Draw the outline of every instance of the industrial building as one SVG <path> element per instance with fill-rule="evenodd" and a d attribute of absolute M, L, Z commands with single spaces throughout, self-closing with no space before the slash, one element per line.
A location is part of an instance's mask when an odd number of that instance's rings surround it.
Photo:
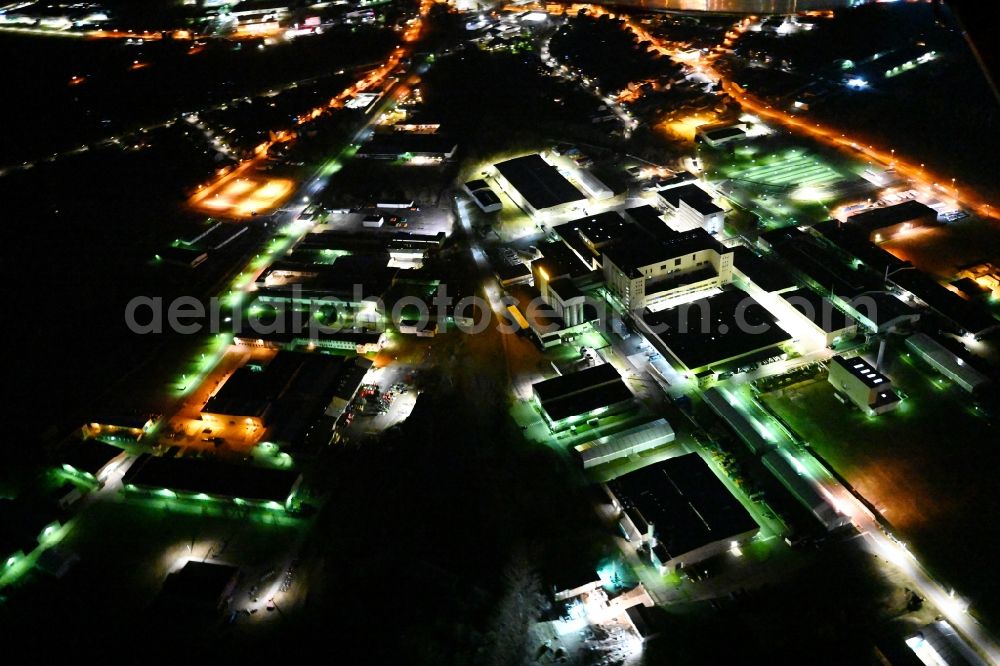
<path fill-rule="evenodd" d="M 653 562 L 662 573 L 678 570 L 727 551 L 750 540 L 757 534 L 759 527 L 746 509 L 729 491 L 698 453 L 690 453 L 654 464 L 611 481 L 606 485 L 613 504 L 622 514 L 626 534 L 638 534 L 641 542 L 649 545 Z"/>
<path fill-rule="evenodd" d="M 669 189 L 690 183 L 694 183 L 698 181 L 698 176 L 688 171 L 682 171 L 673 174 L 665 178 L 656 178 L 655 185 L 657 190 Z"/>
<path fill-rule="evenodd" d="M 636 321 L 650 342 L 663 354 L 691 373 L 744 359 L 748 361 L 784 355 L 779 346 L 792 339 L 791 335 L 778 325 L 778 321 L 762 306 L 745 292 L 733 289 L 728 289 L 717 294 L 657 312 L 646 311 Z"/>
<path fill-rule="evenodd" d="M 901 398 L 892 390 L 891 381 L 860 356 L 848 359 L 836 354 L 830 361 L 828 380 L 837 390 L 851 400 L 857 407 L 870 416 L 880 415 L 898 407 Z"/>
<path fill-rule="evenodd" d="M 735 399 L 718 387 L 712 387 L 702 393 L 703 400 L 717 416 L 723 420 L 744 442 L 753 454 L 759 455 L 772 449 L 774 444 L 761 433 L 760 429 L 754 427 L 749 421 L 735 406 Z"/>
<path fill-rule="evenodd" d="M 778 263 L 759 256 L 747 247 L 738 246 L 733 249 L 733 280 L 743 289 L 759 300 L 764 294 L 780 294 L 798 288 L 799 284 L 791 274 L 782 266 Z"/>
<path fill-rule="evenodd" d="M 628 310 L 637 311 L 664 306 L 672 300 L 728 284 L 732 281 L 732 265 L 733 253 L 702 229 L 695 229 L 656 240 L 633 236 L 604 248 L 602 266 L 608 288 Z"/>
<path fill-rule="evenodd" d="M 376 353 L 383 348 L 387 339 L 384 332 L 362 328 L 352 328 L 336 325 L 325 326 L 322 322 L 310 320 L 314 313 L 304 310 L 282 307 L 277 308 L 266 315 L 256 315 L 255 326 L 246 320 L 241 320 L 234 335 L 234 343 L 238 345 L 288 351 L 309 349 L 340 350 L 363 354 Z"/>
<path fill-rule="evenodd" d="M 835 508 L 827 496 L 820 492 L 814 483 L 803 475 L 804 469 L 788 452 L 776 446 L 770 435 L 765 436 L 759 423 L 755 423 L 737 407 L 736 398 L 719 388 L 713 387 L 703 393 L 704 401 L 736 434 L 747 446 L 754 455 L 760 457 L 762 463 L 795 498 L 828 530 L 835 530 L 848 524 L 850 519 Z"/>
<path fill-rule="evenodd" d="M 574 220 L 554 226 L 553 230 L 568 247 L 573 250 L 582 262 L 594 270 L 600 269 L 604 249 L 638 231 L 615 211 L 607 211 L 598 214 Z"/>
<path fill-rule="evenodd" d="M 595 174 L 591 171 L 581 169 L 577 169 L 574 174 L 578 183 L 588 197 L 594 200 L 605 200 L 613 197 L 615 192 L 607 185 Z"/>
<path fill-rule="evenodd" d="M 239 569 L 234 566 L 216 562 L 188 560 L 181 569 L 169 574 L 155 603 L 162 610 L 174 609 L 186 611 L 217 611 L 223 608 L 235 589 L 239 579 Z"/>
<path fill-rule="evenodd" d="M 451 159 L 459 146 L 450 136 L 436 133 L 393 132 L 376 134 L 359 148 L 356 155 L 363 158 L 394 160 L 402 159 L 407 160 L 417 157 L 425 159 L 441 161 Z"/>
<path fill-rule="evenodd" d="M 919 631 L 905 639 L 905 644 L 917 658 L 919 664 L 944 664 L 948 666 L 983 666 L 987 664 L 955 629 L 946 620 L 938 619 L 932 623 L 921 627 Z"/>
<path fill-rule="evenodd" d="M 908 328 L 915 324 L 920 319 L 920 313 L 892 293 L 886 292 L 870 292 L 858 296 L 847 303 L 848 310 L 859 323 L 871 330 L 881 334 L 896 330 Z"/>
<path fill-rule="evenodd" d="M 941 284 L 931 276 L 918 270 L 903 270 L 890 274 L 889 282 L 899 288 L 905 298 L 914 297 L 949 321 L 963 334 L 968 334 L 978 338 L 996 329 L 1000 323 L 982 303 L 968 301 Z"/>
<path fill-rule="evenodd" d="M 808 288 L 801 288 L 781 293 L 778 301 L 785 305 L 782 312 L 790 314 L 790 318 L 823 341 L 824 345 L 831 346 L 838 342 L 855 336 L 858 332 L 858 322 L 837 308 L 829 299 Z"/>
<path fill-rule="evenodd" d="M 627 221 L 631 222 L 653 239 L 659 240 L 672 238 L 675 233 L 666 223 L 660 210 L 651 205 L 647 204 L 623 210 L 624 217 Z"/>
<path fill-rule="evenodd" d="M 958 331 L 979 337 L 995 329 L 1000 323 L 982 303 L 968 301 L 933 278 L 874 244 L 858 226 L 833 220 L 816 225 L 811 229 L 828 242 L 877 274 L 874 279 L 864 283 L 848 285 L 845 276 L 858 275 L 859 271 L 821 269 L 821 264 L 838 261 L 828 253 L 818 258 L 809 270 L 823 288 L 831 288 L 848 303 L 870 297 L 873 291 L 884 291 L 887 285 L 896 288 L 904 300 L 919 301 L 953 324 Z M 880 329 L 892 325 L 897 315 L 912 320 L 913 311 L 905 311 L 877 323 Z M 869 315 L 859 306 L 855 308 L 863 321 Z M 786 252 L 781 258 L 791 261 L 796 259 Z M 886 281 L 877 275 L 888 275 Z"/>
<path fill-rule="evenodd" d="M 76 479 L 95 486 L 103 485 L 105 472 L 114 466 L 124 461 L 128 455 L 124 450 L 93 439 L 88 439 L 77 442 L 73 442 L 61 458 L 62 462 L 61 467 L 62 471 Z"/>
<path fill-rule="evenodd" d="M 580 333 L 591 323 L 598 319 L 597 309 L 569 278 L 560 278 L 547 285 L 546 295 L 542 295 L 538 288 L 526 285 L 515 285 L 511 287 L 505 300 L 512 325 L 519 330 L 527 330 L 542 348 L 548 348 L 562 344 L 564 339 Z"/>
<path fill-rule="evenodd" d="M 548 284 L 561 278 L 571 279 L 578 287 L 583 288 L 595 287 L 599 285 L 602 277 L 601 273 L 582 261 L 580 257 L 565 243 L 556 241 L 539 244 L 539 250 L 542 256 L 531 263 L 531 270 L 534 282 L 543 296 L 547 293 Z"/>
<path fill-rule="evenodd" d="M 631 404 L 633 395 L 614 366 L 605 363 L 533 384 L 533 395 L 552 430 L 560 430 L 585 420 L 618 411 Z"/>
<path fill-rule="evenodd" d="M 696 141 L 714 148 L 717 148 L 728 143 L 745 139 L 748 136 L 746 130 L 739 126 L 711 126 L 698 128 L 696 132 Z"/>
<path fill-rule="evenodd" d="M 266 366 L 247 364 L 236 370 L 202 409 L 202 420 L 209 424 L 224 425 L 231 422 L 251 428 L 267 428 L 269 440 L 283 446 L 296 446 L 303 440 L 309 428 L 328 408 L 344 375 L 351 371 L 352 362 L 343 356 L 311 352 L 279 351 Z"/>
<path fill-rule="evenodd" d="M 804 471 L 801 464 L 797 464 L 788 452 L 782 449 L 773 449 L 761 455 L 761 462 L 782 484 L 829 532 L 848 525 L 850 521 L 849 517 L 838 511 L 810 479 L 806 478 L 800 470 Z"/>
<path fill-rule="evenodd" d="M 586 295 L 568 278 L 561 278 L 548 283 L 545 297 L 547 302 L 554 310 L 556 315 L 562 319 L 564 326 L 569 327 L 577 326 L 593 319 L 587 312 Z"/>
<path fill-rule="evenodd" d="M 126 493 L 143 493 L 163 499 L 183 499 L 195 501 L 222 501 L 239 506 L 249 505 L 278 510 L 290 510 L 294 508 L 294 495 L 301 481 L 301 474 L 291 470 L 230 464 L 207 458 L 196 459 L 154 456 L 150 454 L 142 454 L 123 476 L 122 482 Z"/>
<path fill-rule="evenodd" d="M 906 346 L 932 367 L 967 392 L 974 393 L 984 388 L 990 384 L 991 380 L 927 334 L 918 332 L 911 335 L 906 339 Z"/>
<path fill-rule="evenodd" d="M 719 233 L 723 228 L 725 212 L 721 207 L 714 203 L 712 196 L 696 184 L 690 183 L 658 191 L 658 198 L 669 215 L 679 224 L 687 226 L 697 226 L 712 234 Z"/>
<path fill-rule="evenodd" d="M 486 180 L 482 179 L 477 179 L 464 183 L 463 188 L 469 195 L 477 206 L 485 213 L 490 213 L 499 212 L 502 208 L 502 203 L 499 197 L 489 186 Z"/>
<path fill-rule="evenodd" d="M 869 209 L 853 215 L 847 218 L 846 223 L 855 226 L 868 236 L 869 240 L 873 242 L 882 242 L 890 239 L 901 231 L 932 225 L 937 222 L 937 212 L 928 206 L 915 200 L 909 200 L 905 202 L 890 206 Z"/>
<path fill-rule="evenodd" d="M 604 436 L 576 446 L 574 450 L 584 469 L 596 466 L 617 459 L 634 455 L 666 445 L 675 440 L 675 431 L 665 419 L 660 418 L 652 422 L 637 426 L 615 434 Z"/>
<path fill-rule="evenodd" d="M 564 214 L 582 206 L 587 198 L 560 173 L 556 167 L 548 163 L 539 154 L 531 154 L 495 164 L 496 183 L 519 206 L 532 216 Z"/>

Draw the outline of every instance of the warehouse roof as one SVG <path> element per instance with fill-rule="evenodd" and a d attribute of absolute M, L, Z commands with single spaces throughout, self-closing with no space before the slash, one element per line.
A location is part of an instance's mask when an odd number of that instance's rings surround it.
<path fill-rule="evenodd" d="M 585 199 L 583 194 L 558 172 L 557 168 L 544 161 L 540 155 L 533 154 L 501 162 L 495 165 L 500 174 L 515 188 L 534 209 L 542 210 Z"/>
<path fill-rule="evenodd" d="M 618 404 L 629 400 L 634 396 L 622 380 L 618 371 L 610 364 L 605 363 L 582 370 L 533 384 L 533 390 L 543 409 L 552 421 L 558 421 L 586 413 L 599 408 Z"/>
<path fill-rule="evenodd" d="M 585 295 L 573 282 L 570 278 L 560 278 L 549 283 L 549 289 L 555 293 L 564 303 L 576 298 L 583 298 Z"/>
<path fill-rule="evenodd" d="M 292 492 L 299 476 L 296 471 L 231 464 L 209 459 L 169 458 L 142 454 L 123 476 L 123 484 L 153 489 L 165 489 L 173 491 L 194 494 L 202 493 L 210 496 L 259 501 L 272 501 L 284 504 Z"/>
<path fill-rule="evenodd" d="M 791 339 L 790 335 L 778 325 L 776 319 L 764 308 L 745 292 L 729 289 L 719 294 L 658 312 L 645 312 L 642 320 L 654 330 L 657 338 L 689 371 L 739 358 L 773 347 Z"/>
<path fill-rule="evenodd" d="M 804 316 L 825 332 L 830 333 L 840 331 L 856 323 L 853 319 L 841 311 L 828 299 L 822 296 L 811 289 L 802 287 L 789 292 L 782 293 L 781 297 Z"/>
<path fill-rule="evenodd" d="M 577 446 L 575 450 L 586 468 L 596 462 L 608 460 L 634 452 L 638 452 L 660 446 L 673 440 L 675 436 L 674 430 L 666 419 L 661 418 L 654 421 L 613 434 L 604 436 Z"/>
<path fill-rule="evenodd" d="M 692 183 L 659 191 L 658 195 L 673 208 L 677 208 L 682 201 L 703 215 L 708 215 L 725 211 L 714 203 L 711 196 L 705 190 Z"/>
<path fill-rule="evenodd" d="M 555 279 L 561 276 L 568 276 L 574 278 L 581 278 L 593 272 L 591 268 L 569 247 L 564 243 L 556 241 L 542 244 L 538 247 L 543 256 L 533 262 L 532 267 L 543 270 L 548 279 Z"/>
<path fill-rule="evenodd" d="M 678 235 L 678 232 L 670 228 L 664 220 L 659 210 L 651 205 L 647 204 L 640 206 L 626 209 L 624 212 L 627 219 L 633 222 L 644 232 L 648 235 L 657 240 L 668 240 Z"/>
<path fill-rule="evenodd" d="M 96 476 L 98 472 L 112 460 L 123 453 L 122 449 L 109 445 L 97 440 L 89 439 L 73 444 L 62 458 L 63 463 L 76 470 Z"/>
<path fill-rule="evenodd" d="M 758 525 L 743 506 L 711 470 L 703 458 L 696 452 L 663 461 L 617 478 L 607 484 L 624 507 L 638 509 L 645 519 L 654 525 L 656 539 L 666 550 L 671 559 L 712 543 L 732 539 L 758 529 Z"/>
<path fill-rule="evenodd" d="M 541 401 L 551 400 L 573 395 L 594 388 L 621 381 L 621 377 L 617 369 L 612 364 L 604 363 L 586 369 L 556 377 L 536 383 L 532 387 L 534 392 Z"/>
<path fill-rule="evenodd" d="M 847 223 L 856 225 L 870 233 L 886 227 L 927 217 L 931 222 L 937 218 L 937 212 L 928 206 L 915 200 L 909 200 L 902 203 L 890 206 L 869 209 L 848 217 Z"/>
<path fill-rule="evenodd" d="M 752 252 L 749 248 L 739 246 L 734 249 L 734 267 L 744 275 L 758 287 L 767 292 L 779 292 L 797 287 L 797 281 L 780 264 L 763 259 Z"/>

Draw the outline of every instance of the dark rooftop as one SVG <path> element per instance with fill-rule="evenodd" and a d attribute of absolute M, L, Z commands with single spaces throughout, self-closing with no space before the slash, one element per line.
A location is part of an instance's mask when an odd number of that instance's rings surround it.
<path fill-rule="evenodd" d="M 874 232 L 883 228 L 901 223 L 920 220 L 931 222 L 935 221 L 938 213 L 933 209 L 924 204 L 914 200 L 909 200 L 905 202 L 890 206 L 875 208 L 858 213 L 847 218 L 847 223 L 856 225 L 869 233 Z"/>
<path fill-rule="evenodd" d="M 769 292 L 775 292 L 795 287 L 798 283 L 782 266 L 775 262 L 769 261 L 756 255 L 748 248 L 738 245 L 734 250 L 734 266 L 762 290 Z"/>
<path fill-rule="evenodd" d="M 665 262 L 675 258 L 705 250 L 713 250 L 720 254 L 725 254 L 728 250 L 702 228 L 696 228 L 655 241 L 645 237 L 632 236 L 606 248 L 605 255 L 619 268 L 631 277 L 640 277 L 643 267 Z"/>
<path fill-rule="evenodd" d="M 697 453 L 690 453 L 660 462 L 617 478 L 608 484 L 623 506 L 637 508 L 648 521 L 654 525 L 654 534 L 671 558 L 682 556 L 691 551 L 714 542 L 732 539 L 758 529 L 758 525 L 743 506 L 729 491 Z"/>
<path fill-rule="evenodd" d="M 357 154 L 362 157 L 396 157 L 408 154 L 426 154 L 443 156 L 452 153 L 458 145 L 453 138 L 443 134 L 433 134 L 398 132 L 377 134 L 360 147 Z"/>
<path fill-rule="evenodd" d="M 704 215 L 723 212 L 722 208 L 712 202 L 712 198 L 707 192 L 693 183 L 658 191 L 659 196 L 674 208 L 679 206 L 680 201 L 684 201 L 689 206 Z"/>
<path fill-rule="evenodd" d="M 559 421 L 569 417 L 583 414 L 600 407 L 609 406 L 629 400 L 634 396 L 622 380 L 617 370 L 610 364 L 605 363 L 583 370 L 533 384 L 533 390 L 545 411 L 553 421 Z"/>
<path fill-rule="evenodd" d="M 669 227 L 663 219 L 659 210 L 651 205 L 647 204 L 646 205 L 630 208 L 625 210 L 625 217 L 635 223 L 638 228 L 657 241 L 662 241 L 669 240 L 679 234 Z"/>
<path fill-rule="evenodd" d="M 664 189 L 677 186 L 686 183 L 691 183 L 698 180 L 697 176 L 688 171 L 684 171 L 672 175 L 669 177 L 662 179 L 657 179 L 656 182 L 657 186 Z"/>
<path fill-rule="evenodd" d="M 854 323 L 853 319 L 841 311 L 828 299 L 808 288 L 799 288 L 793 291 L 782 293 L 781 297 L 787 301 L 796 309 L 824 331 L 828 333 L 841 330 Z"/>
<path fill-rule="evenodd" d="M 563 302 L 576 298 L 584 297 L 584 293 L 568 278 L 560 278 L 550 282 L 549 289 L 555 292 Z"/>
<path fill-rule="evenodd" d="M 167 489 L 172 491 L 193 494 L 203 493 L 209 496 L 261 501 L 272 501 L 284 505 L 291 494 L 299 475 L 296 471 L 230 464 L 211 459 L 176 458 L 157 457 L 143 453 L 124 475 L 122 484 L 155 489 Z"/>
<path fill-rule="evenodd" d="M 929 307 L 964 331 L 976 335 L 983 333 L 999 325 L 1000 323 L 982 304 L 967 301 L 957 294 L 943 286 L 928 275 L 918 270 L 905 270 L 890 275 L 889 281 L 910 292 L 926 303 Z"/>
<path fill-rule="evenodd" d="M 602 248 L 623 238 L 629 233 L 632 228 L 617 212 L 607 211 L 594 215 L 578 219 L 555 226 L 552 230 L 585 261 L 599 259 Z"/>
<path fill-rule="evenodd" d="M 193 603 L 215 606 L 221 602 L 223 597 L 231 588 L 238 574 L 238 567 L 212 562 L 202 562 L 190 560 L 179 570 L 169 575 L 165 581 L 161 593 L 161 600 L 168 600 L 172 602 Z"/>
<path fill-rule="evenodd" d="M 851 298 L 861 293 L 881 287 L 881 281 L 874 276 L 862 272 L 847 264 L 833 251 L 820 244 L 819 240 L 802 232 L 782 229 L 780 234 L 767 233 L 760 236 L 771 243 L 774 251 L 791 269 L 797 271 L 821 288 L 843 298 Z"/>
<path fill-rule="evenodd" d="M 583 263 L 580 257 L 564 243 L 556 241 L 539 245 L 539 249 L 543 256 L 533 262 L 533 267 L 542 268 L 551 280 L 563 276 L 568 276 L 572 278 L 581 278 L 593 272 L 590 267 Z"/>
<path fill-rule="evenodd" d="M 870 241 L 867 235 L 858 227 L 842 223 L 837 220 L 831 220 L 816 225 L 812 228 L 848 255 L 859 260 L 874 270 L 884 272 L 887 267 L 891 270 L 908 264 Z"/>
<path fill-rule="evenodd" d="M 715 141 L 741 135 L 745 135 L 746 133 L 743 129 L 736 127 L 722 127 L 720 128 L 701 130 L 700 133 L 709 139 Z"/>
<path fill-rule="evenodd" d="M 63 463 L 70 466 L 79 471 L 95 475 L 114 458 L 123 453 L 123 450 L 97 440 L 89 439 L 72 444 L 62 459 Z"/>
<path fill-rule="evenodd" d="M 477 200 L 482 207 L 489 207 L 501 203 L 501 200 L 497 194 L 490 189 L 483 189 L 475 190 L 472 194 Z"/>
<path fill-rule="evenodd" d="M 604 363 L 583 370 L 559 376 L 533 384 L 533 390 L 541 401 L 545 401 L 573 395 L 583 391 L 621 381 L 621 377 L 614 365 Z"/>
<path fill-rule="evenodd" d="M 791 339 L 790 335 L 779 326 L 773 316 L 745 292 L 729 289 L 717 295 L 658 312 L 646 312 L 642 319 L 656 331 L 657 336 L 676 358 L 691 371 L 744 356 L 773 347 Z"/>
<path fill-rule="evenodd" d="M 238 417 L 263 417 L 270 409 L 275 401 L 288 390 L 293 380 L 310 362 L 322 362 L 324 358 L 336 358 L 292 352 L 280 352 L 262 369 L 254 365 L 245 365 L 236 370 L 202 409 L 202 413 L 217 414 Z"/>
<path fill-rule="evenodd" d="M 575 201 L 585 200 L 585 196 L 558 172 L 556 168 L 544 161 L 540 155 L 533 154 L 501 162 L 495 165 L 497 169 L 534 209 L 542 210 Z"/>

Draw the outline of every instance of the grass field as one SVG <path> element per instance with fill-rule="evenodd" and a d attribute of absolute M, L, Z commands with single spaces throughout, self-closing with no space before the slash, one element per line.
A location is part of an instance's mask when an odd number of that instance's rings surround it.
<path fill-rule="evenodd" d="M 937 575 L 972 600 L 973 606 L 994 626 L 1000 625 L 1000 578 L 990 554 L 1000 541 L 1000 523 L 991 518 L 1000 512 L 1000 499 L 991 489 L 1000 458 L 1000 435 L 975 413 L 966 393 L 918 367 L 914 359 L 904 356 L 890 360 L 887 374 L 908 397 L 897 411 L 871 418 L 836 401 L 832 385 L 823 380 L 764 396 L 766 403 L 778 414 L 868 501 L 875 505 Z"/>

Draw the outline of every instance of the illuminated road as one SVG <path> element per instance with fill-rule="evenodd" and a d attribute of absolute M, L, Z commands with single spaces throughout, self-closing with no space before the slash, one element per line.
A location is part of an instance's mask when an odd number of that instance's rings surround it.
<path fill-rule="evenodd" d="M 793 467 L 839 512 L 849 518 L 851 523 L 863 537 L 867 550 L 890 563 L 909 579 L 912 588 L 927 600 L 993 664 L 1000 664 L 1000 648 L 982 625 L 967 612 L 967 604 L 931 576 L 906 545 L 884 527 L 885 523 L 869 509 L 863 501 L 840 483 L 816 458 L 796 444 L 781 424 L 768 416 L 761 408 L 752 409 L 753 400 L 745 393 L 734 388 L 726 391 L 731 404 L 741 415 L 762 432 L 766 432 L 769 440 L 790 459 Z"/>
<path fill-rule="evenodd" d="M 276 212 L 267 224 L 271 232 L 266 248 L 251 261 L 232 281 L 228 290 L 222 295 L 230 307 L 240 303 L 253 288 L 254 280 L 269 264 L 282 255 L 311 229 L 311 224 L 299 222 L 298 218 L 310 198 L 321 192 L 346 159 L 353 155 L 356 143 L 368 132 L 381 113 L 396 103 L 408 87 L 392 83 L 378 105 L 370 110 L 367 118 L 339 153 L 319 166 L 297 189 L 291 199 L 295 203 Z M 205 340 L 199 348 L 206 350 L 184 367 L 194 367 L 197 371 L 181 374 L 177 384 L 169 382 L 174 388 L 174 404 L 164 412 L 158 424 L 147 433 L 148 440 L 154 442 L 163 435 L 161 424 L 168 424 L 190 406 L 191 396 L 223 359 L 229 347 L 231 336 L 220 334 Z M 61 540 L 75 528 L 80 513 L 97 501 L 124 501 L 119 493 L 122 476 L 134 460 L 134 456 L 127 456 L 121 464 L 108 471 L 104 487 L 91 493 L 75 505 L 72 517 L 56 530 L 30 555 L 5 568 L 0 575 L 0 588 L 15 582 L 31 569 L 42 551 Z M 249 606 L 258 609 L 266 606 L 269 599 L 274 598 L 279 612 L 281 605 L 295 603 L 298 597 L 294 587 L 290 593 L 280 593 L 280 576 L 286 571 L 306 534 L 309 521 L 292 520 L 299 528 L 298 537 L 286 547 L 279 571 L 279 579 L 262 591 L 256 603 Z M 418 20 L 406 33 L 407 46 L 395 50 L 391 59 L 394 69 L 402 59 L 410 54 L 422 30 L 422 20 Z M 432 3 L 425 0 L 421 5 L 421 17 L 425 16 Z M 407 78 L 408 85 L 416 82 L 416 74 Z M 193 549 L 189 548 L 184 559 L 192 559 Z"/>
<path fill-rule="evenodd" d="M 835 508 L 850 519 L 873 553 L 893 564 L 909 578 L 914 588 L 926 599 L 992 663 L 1000 665 L 1000 649 L 982 625 L 968 613 L 966 604 L 929 575 L 926 569 L 902 542 L 886 530 L 861 499 L 855 496 L 809 453 L 797 447 L 790 439 L 784 438 L 784 444 L 780 448 L 790 456 L 796 467 L 807 471 L 806 477 Z M 894 151 L 863 145 L 844 134 L 774 108 L 751 97 L 711 65 L 712 56 L 690 58 L 663 40 L 656 38 L 627 16 L 626 24 L 640 40 L 648 40 L 661 52 L 692 67 L 715 81 L 745 108 L 765 119 L 778 123 L 793 131 L 839 149 L 845 150 L 895 168 L 898 173 L 952 198 L 983 216 L 998 217 L 988 203 L 980 201 L 966 193 L 960 199 L 958 187 L 942 188 L 938 179 L 922 165 L 918 168 L 896 157 Z M 748 412 L 742 401 L 737 401 L 739 409 L 752 421 L 760 421 L 758 417 Z M 772 432 L 783 432 L 780 424 L 772 420 L 767 429 Z M 599 8 L 595 14 L 608 12 Z M 742 33 L 745 23 L 736 31 Z"/>

